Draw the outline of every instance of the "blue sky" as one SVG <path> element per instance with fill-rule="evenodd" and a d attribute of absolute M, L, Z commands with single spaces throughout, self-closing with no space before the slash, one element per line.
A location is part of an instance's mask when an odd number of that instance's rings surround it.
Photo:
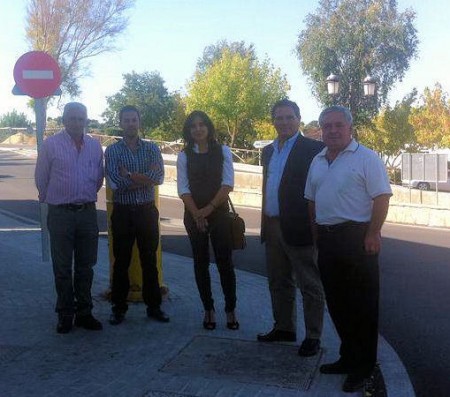
<path fill-rule="evenodd" d="M 183 91 L 187 82 L 193 75 L 196 63 L 206 46 L 223 39 L 230 41 L 244 41 L 248 44 L 253 43 L 259 58 L 267 57 L 286 74 L 291 87 L 289 96 L 299 104 L 305 123 L 318 118 L 320 107 L 310 93 L 307 80 L 302 74 L 294 50 L 299 32 L 303 29 L 305 16 L 316 9 L 317 1 L 305 0 L 137 0 L 135 8 L 129 12 L 130 22 L 128 30 L 117 42 L 119 49 L 114 53 L 104 54 L 90 60 L 90 75 L 81 81 L 82 95 L 76 99 L 87 105 L 90 118 L 101 119 L 100 115 L 106 109 L 106 97 L 115 94 L 123 85 L 122 74 L 132 72 L 159 71 L 170 91 L 178 90 Z M 425 87 L 432 87 L 437 82 L 441 83 L 445 91 L 450 92 L 450 52 L 448 48 L 450 41 L 450 10 L 446 0 L 399 0 L 398 5 L 399 11 L 411 7 L 417 12 L 416 24 L 420 41 L 418 59 L 413 60 L 404 80 L 393 87 L 390 97 L 392 104 L 416 87 L 421 93 Z M 2 0 L 0 4 L 3 33 L 0 37 L 0 115 L 15 109 L 28 115 L 34 121 L 33 112 L 27 108 L 27 97 L 12 95 L 14 63 L 21 55 L 29 50 L 25 41 L 24 27 L 26 0 Z M 55 117 L 61 115 L 61 110 L 53 106 L 48 112 L 49 116 Z"/>

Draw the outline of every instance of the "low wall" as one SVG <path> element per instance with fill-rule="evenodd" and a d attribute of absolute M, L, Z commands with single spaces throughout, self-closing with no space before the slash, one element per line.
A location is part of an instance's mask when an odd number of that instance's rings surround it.
<path fill-rule="evenodd" d="M 395 223 L 399 223 L 426 226 L 450 228 L 450 193 L 423 191 L 392 185 L 393 195 L 390 202 L 390 206 L 387 221 Z M 262 197 L 261 193 L 262 181 L 261 167 L 235 164 L 235 185 L 234 190 L 231 194 L 231 198 L 234 204 L 238 205 L 261 208 Z M 176 166 L 165 164 L 165 181 L 159 190 L 161 195 L 177 197 L 176 178 Z"/>

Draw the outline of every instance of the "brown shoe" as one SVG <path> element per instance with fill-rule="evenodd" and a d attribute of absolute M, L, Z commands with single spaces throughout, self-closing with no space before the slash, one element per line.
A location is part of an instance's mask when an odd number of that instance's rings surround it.
<path fill-rule="evenodd" d="M 343 384 L 342 389 L 344 392 L 352 393 L 357 391 L 363 388 L 368 379 L 369 378 L 357 373 L 350 373 L 346 378 Z"/>
<path fill-rule="evenodd" d="M 333 363 L 329 363 L 321 365 L 319 369 L 321 373 L 326 374 L 347 374 L 351 372 L 353 368 L 341 359 L 339 359 L 339 360 Z"/>
<path fill-rule="evenodd" d="M 295 332 L 273 329 L 271 331 L 265 334 L 258 334 L 257 336 L 257 340 L 261 342 L 271 342 L 280 341 L 295 342 L 296 340 L 296 334 Z"/>
<path fill-rule="evenodd" d="M 69 333 L 73 326 L 73 315 L 66 315 L 60 314 L 58 317 L 58 322 L 57 327 L 56 329 L 57 333 L 64 334 Z"/>
<path fill-rule="evenodd" d="M 319 351 L 320 349 L 320 343 L 321 345 L 320 339 L 316 339 L 306 338 L 302 343 L 298 351 L 298 356 L 308 357 L 316 355 Z"/>
<path fill-rule="evenodd" d="M 164 312 L 159 308 L 156 309 L 152 308 L 147 308 L 147 316 L 161 322 L 165 322 L 166 323 L 170 321 L 170 317 Z"/>
<path fill-rule="evenodd" d="M 75 326 L 85 328 L 83 329 L 92 330 L 102 330 L 103 328 L 101 322 L 96 319 L 90 314 L 88 315 L 76 315 L 75 318 Z"/>

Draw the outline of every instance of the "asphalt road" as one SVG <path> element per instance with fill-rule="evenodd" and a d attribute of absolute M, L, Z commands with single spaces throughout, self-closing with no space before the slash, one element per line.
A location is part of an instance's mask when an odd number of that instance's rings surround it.
<path fill-rule="evenodd" d="M 380 332 L 399 354 L 409 374 L 418 397 L 450 397 L 450 230 L 386 224 L 383 229 L 383 249 L 380 262 L 381 275 L 380 322 Z M 0 209 L 22 219 L 26 222 L 34 223 L 39 220 L 39 207 L 36 200 L 37 192 L 34 186 L 33 177 L 35 160 L 19 154 L 0 150 Z M 180 199 L 160 197 L 162 244 L 164 251 L 186 256 L 192 256 L 182 222 L 183 207 Z M 238 212 L 246 221 L 248 245 L 244 251 L 236 251 L 234 259 L 237 268 L 264 275 L 264 252 L 258 238 L 260 213 L 258 209 L 238 208 Z M 103 188 L 99 198 L 99 224 L 102 232 L 106 232 L 106 208 Z"/>

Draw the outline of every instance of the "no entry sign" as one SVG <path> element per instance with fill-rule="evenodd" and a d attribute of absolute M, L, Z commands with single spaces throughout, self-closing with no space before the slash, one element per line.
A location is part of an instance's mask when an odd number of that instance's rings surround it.
<path fill-rule="evenodd" d="M 33 98 L 41 98 L 53 95 L 58 88 L 61 82 L 61 74 L 59 66 L 55 60 L 48 54 L 42 51 L 31 51 L 21 56 L 16 62 L 13 73 L 17 87 L 24 93 Z"/>

